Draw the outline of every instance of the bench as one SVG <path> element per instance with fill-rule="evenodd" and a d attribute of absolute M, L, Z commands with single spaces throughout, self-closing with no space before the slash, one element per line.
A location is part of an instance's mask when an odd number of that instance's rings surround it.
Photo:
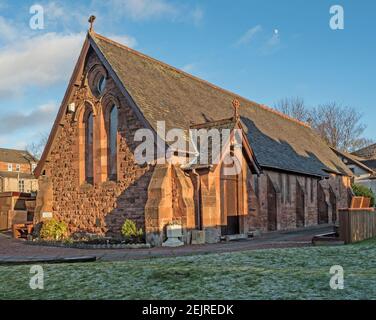
<path fill-rule="evenodd" d="M 352 199 L 350 208 L 357 209 L 368 208 L 370 207 L 370 203 L 371 199 L 367 197 L 354 196 Z"/>

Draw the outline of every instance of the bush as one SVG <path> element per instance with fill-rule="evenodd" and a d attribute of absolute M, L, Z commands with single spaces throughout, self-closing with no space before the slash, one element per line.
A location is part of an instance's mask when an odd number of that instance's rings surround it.
<path fill-rule="evenodd" d="M 375 205 L 375 195 L 371 189 L 365 186 L 357 184 L 354 184 L 352 187 L 355 196 L 358 196 L 367 197 L 371 199 L 371 207 L 374 207 Z"/>
<path fill-rule="evenodd" d="M 54 219 L 50 219 L 52 220 L 44 221 L 40 233 L 40 238 L 44 240 L 54 241 L 58 241 L 62 240 L 66 237 L 68 228 L 66 224 L 64 222 L 58 221 Z"/>
<path fill-rule="evenodd" d="M 133 240 L 134 241 L 140 241 L 143 235 L 143 232 L 141 228 L 138 230 L 137 231 L 137 227 L 134 221 L 127 219 L 124 223 L 121 230 L 121 233 L 124 238 L 129 241 Z"/>

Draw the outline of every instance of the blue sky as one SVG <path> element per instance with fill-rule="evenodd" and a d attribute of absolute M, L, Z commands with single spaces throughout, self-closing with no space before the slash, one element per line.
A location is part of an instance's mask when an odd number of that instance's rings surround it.
<path fill-rule="evenodd" d="M 355 1 L 303 0 L 197 0 L 183 1 L 163 0 L 21 1 L 0 0 L 0 147 L 22 148 L 30 142 L 37 140 L 43 132 L 49 131 L 64 93 L 88 27 L 87 17 L 94 13 L 97 17 L 95 24 L 96 32 L 111 37 L 136 49 L 255 101 L 272 106 L 282 98 L 300 96 L 311 106 L 332 101 L 354 107 L 363 114 L 363 122 L 367 125 L 366 136 L 376 140 L 375 111 L 376 90 L 375 86 L 376 64 L 376 2 L 372 0 Z M 329 8 L 336 4 L 342 5 L 345 13 L 345 30 L 332 30 L 329 26 L 330 15 Z M 44 7 L 44 30 L 32 30 L 29 26 L 30 6 L 37 3 Z"/>

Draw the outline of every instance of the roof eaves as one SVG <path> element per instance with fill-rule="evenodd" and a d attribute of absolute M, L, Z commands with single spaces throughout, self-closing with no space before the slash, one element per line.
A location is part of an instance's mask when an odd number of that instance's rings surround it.
<path fill-rule="evenodd" d="M 316 177 L 321 179 L 330 176 L 327 174 L 323 174 L 327 171 L 324 170 L 323 171 L 322 169 L 323 173 L 322 175 L 315 174 L 317 173 L 298 171 L 300 170 L 292 170 L 281 168 L 276 166 L 264 165 L 261 164 L 261 168 L 264 170 L 275 170 L 289 173 L 301 175 L 308 176 Z M 340 173 L 335 173 L 338 174 Z"/>

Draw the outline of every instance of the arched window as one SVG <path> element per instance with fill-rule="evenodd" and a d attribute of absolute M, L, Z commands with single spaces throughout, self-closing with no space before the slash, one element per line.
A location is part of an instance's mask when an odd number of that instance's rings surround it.
<path fill-rule="evenodd" d="M 85 181 L 88 183 L 93 183 L 93 129 L 93 112 L 91 112 L 86 116 L 85 123 Z"/>
<path fill-rule="evenodd" d="M 111 108 L 109 115 L 108 136 L 108 174 L 109 180 L 117 180 L 117 153 L 118 145 L 117 147 L 118 127 L 118 108 L 115 104 Z"/>
<path fill-rule="evenodd" d="M 99 80 L 97 85 L 97 89 L 99 94 L 102 95 L 106 86 L 106 80 L 105 76 L 101 76 Z"/>

